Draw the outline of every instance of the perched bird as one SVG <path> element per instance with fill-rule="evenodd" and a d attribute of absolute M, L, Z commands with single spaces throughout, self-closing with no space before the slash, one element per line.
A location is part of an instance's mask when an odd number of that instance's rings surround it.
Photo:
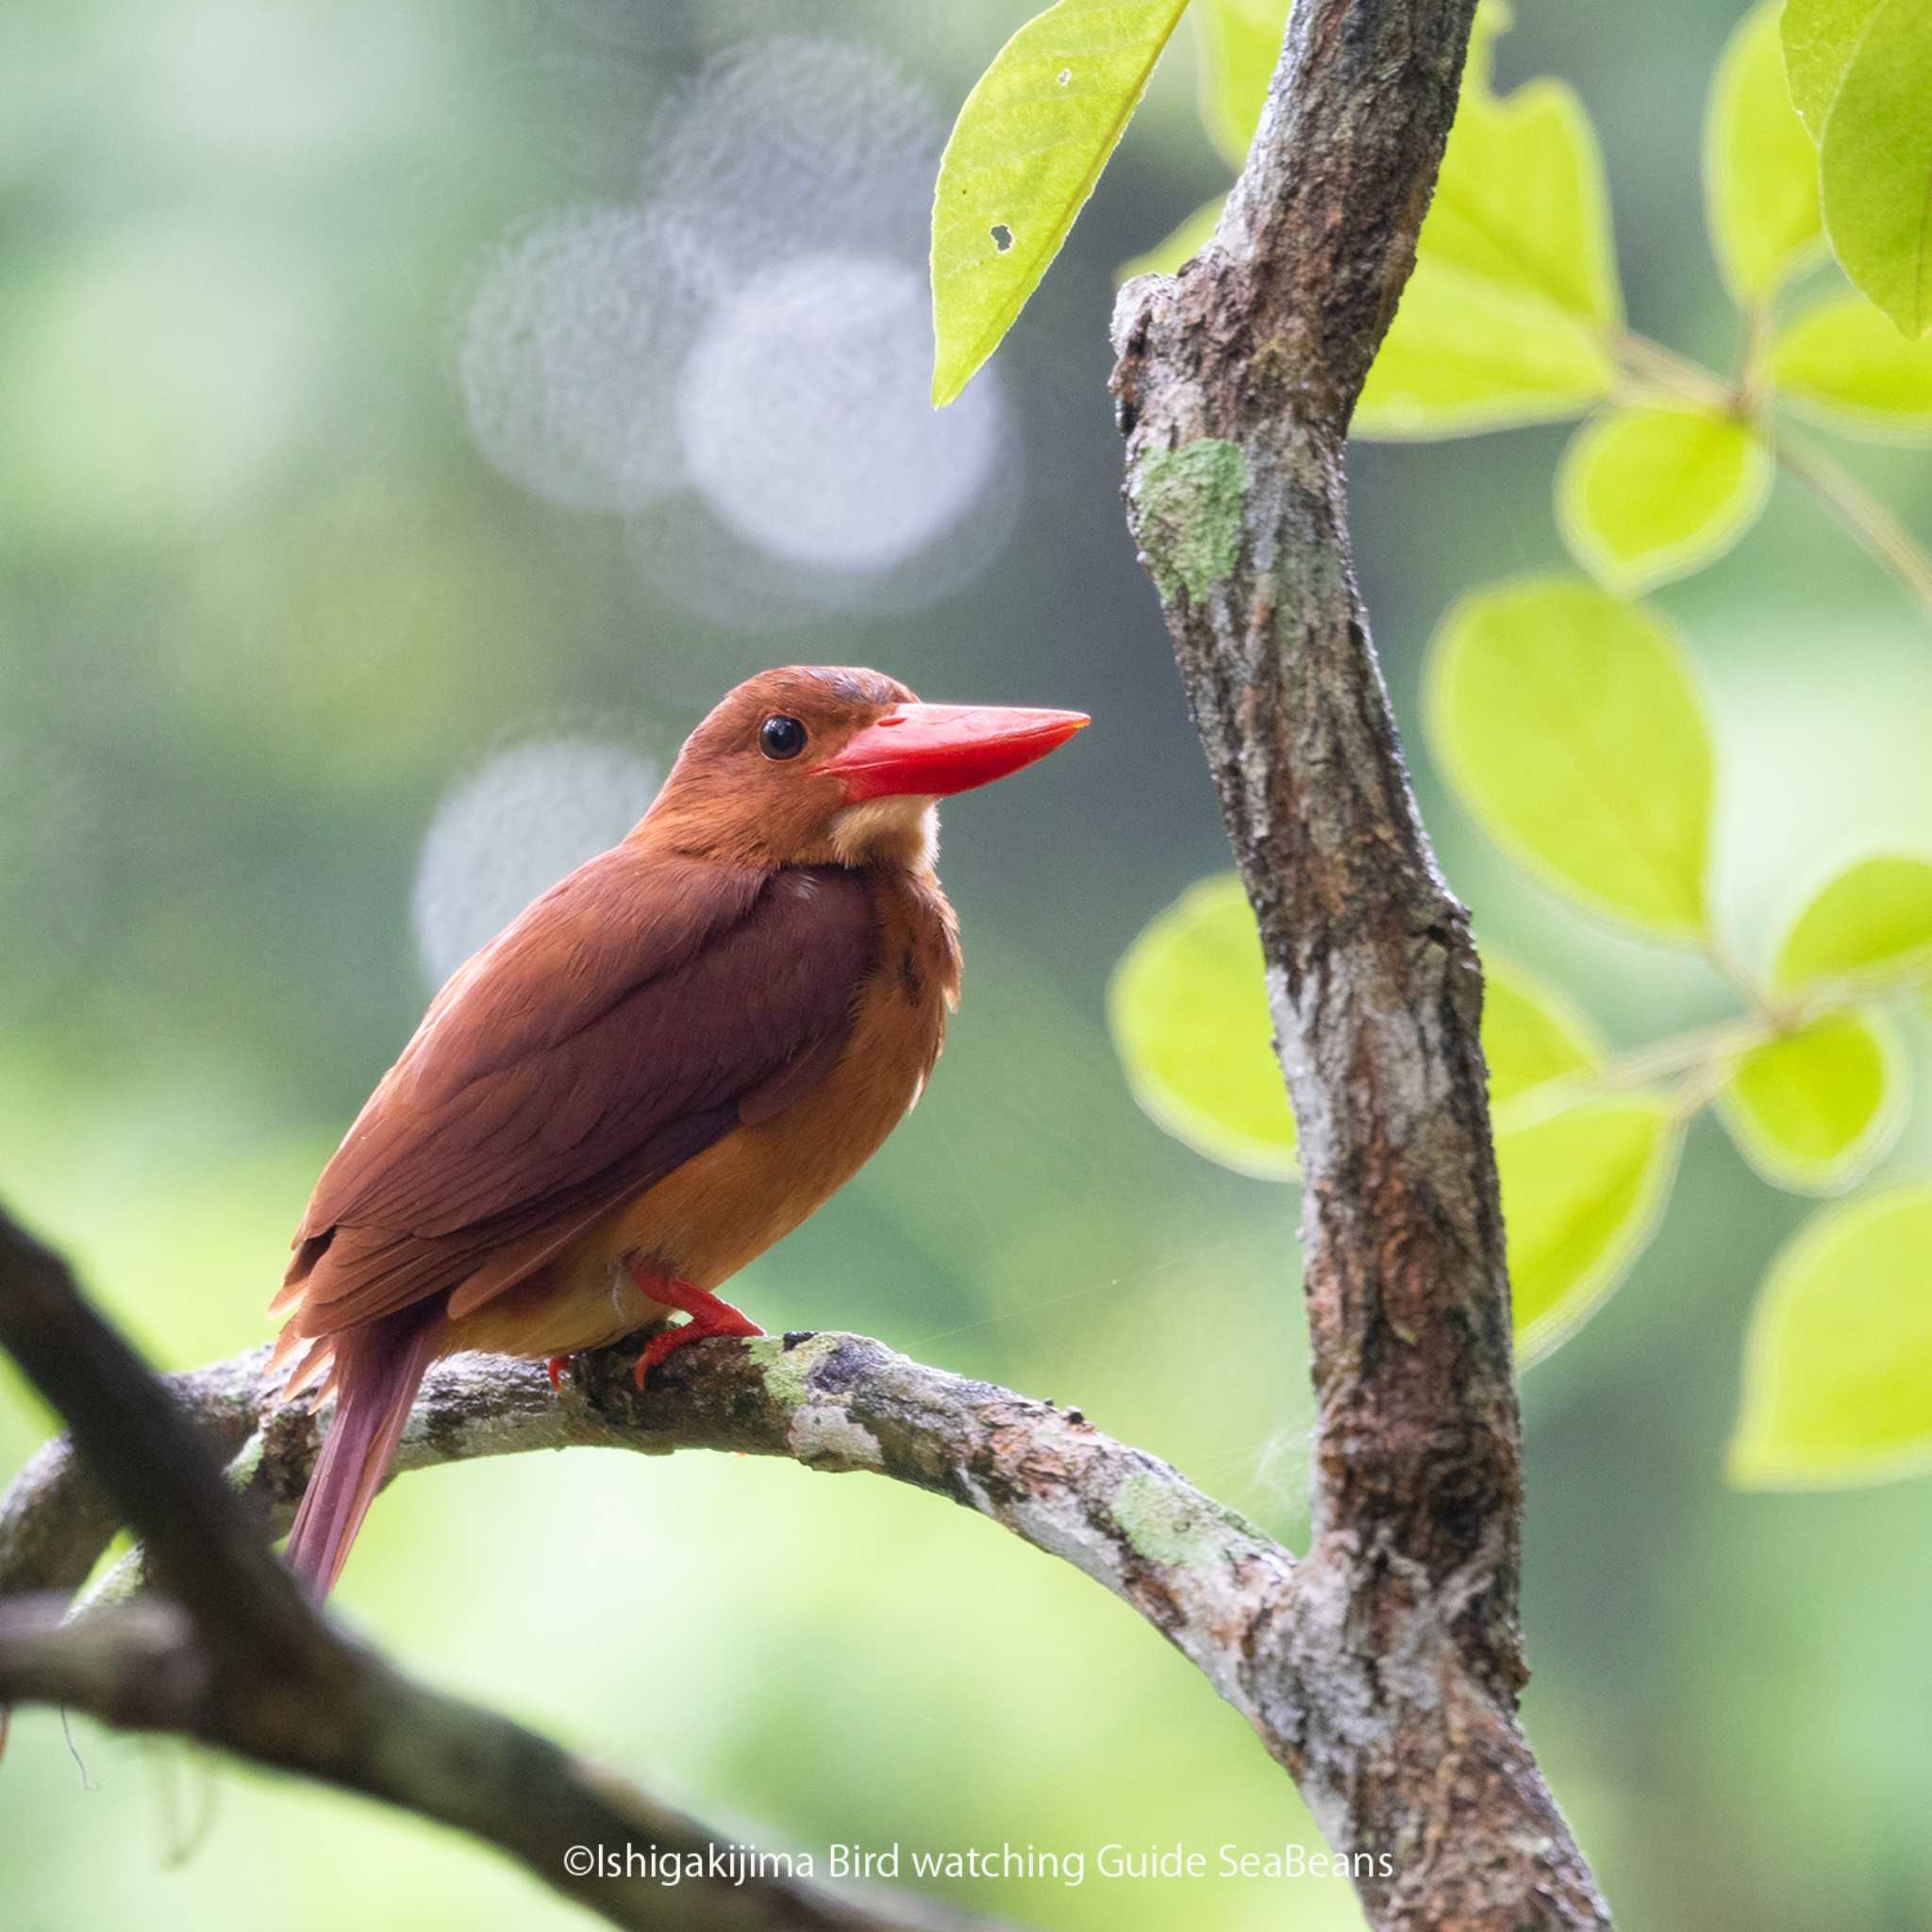
<path fill-rule="evenodd" d="M 356 1121 L 315 1188 L 274 1314 L 287 1313 L 275 1357 L 294 1363 L 284 1395 L 319 1384 L 339 1406 L 286 1548 L 291 1566 L 320 1594 L 330 1590 L 388 1466 L 426 1367 L 441 1355 L 475 1348 L 549 1359 L 553 1382 L 567 1357 L 652 1328 L 637 1374 L 699 1337 L 763 1333 L 715 1291 L 847 1182 L 917 1101 L 939 1053 L 961 973 L 956 919 L 935 874 L 937 798 L 993 781 L 1042 758 L 1089 721 L 1071 711 L 920 704 L 903 684 L 868 670 L 795 667 L 766 672 L 735 688 L 691 735 L 652 808 L 623 842 L 568 875 L 455 973 Z"/>

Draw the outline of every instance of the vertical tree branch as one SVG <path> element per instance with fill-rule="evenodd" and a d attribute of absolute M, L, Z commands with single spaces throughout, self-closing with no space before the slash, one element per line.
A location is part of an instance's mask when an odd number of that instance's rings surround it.
<path fill-rule="evenodd" d="M 1115 391 L 1127 449 L 1128 518 L 1159 594 L 1230 839 L 1260 927 L 1280 1057 L 1298 1119 L 1307 1291 L 1318 1403 L 1312 1543 L 1283 1638 L 1282 1665 L 1303 1687 L 1305 1723 L 1290 1763 L 1330 1842 L 1358 1858 L 1357 1889 L 1377 1926 L 1507 1927 L 1607 1924 L 1591 1875 L 1546 1790 L 1513 1713 L 1525 1674 L 1517 1623 L 1522 1464 L 1502 1223 L 1478 1030 L 1482 983 L 1464 912 L 1444 888 L 1418 814 L 1353 574 L 1342 459 L 1348 418 L 1407 276 L 1454 108 L 1474 0 L 1298 0 L 1259 130 L 1212 244 L 1177 277 L 1145 277 L 1124 290 L 1115 319 Z"/>

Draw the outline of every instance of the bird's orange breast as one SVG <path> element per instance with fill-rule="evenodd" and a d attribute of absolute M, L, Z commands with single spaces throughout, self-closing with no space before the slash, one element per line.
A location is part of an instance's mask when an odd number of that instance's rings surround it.
<path fill-rule="evenodd" d="M 957 1001 L 960 964 L 951 910 L 931 879 L 902 874 L 879 876 L 874 886 L 881 934 L 877 967 L 860 988 L 848 1041 L 832 1070 L 800 1098 L 765 1120 L 740 1126 L 592 1225 L 520 1285 L 466 1312 L 455 1307 L 446 1347 L 555 1357 L 611 1342 L 669 1317 L 671 1310 L 645 1298 L 626 1263 L 712 1291 L 810 1215 L 859 1170 L 918 1099 L 942 1043 L 948 1013 Z"/>

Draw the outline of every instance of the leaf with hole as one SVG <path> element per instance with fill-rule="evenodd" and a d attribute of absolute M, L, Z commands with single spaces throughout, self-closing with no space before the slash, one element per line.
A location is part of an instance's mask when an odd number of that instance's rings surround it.
<path fill-rule="evenodd" d="M 1241 880 L 1231 873 L 1200 882 L 1143 928 L 1117 965 L 1108 990 L 1108 1016 L 1115 1045 L 1135 1097 L 1157 1124 L 1210 1159 L 1257 1178 L 1289 1179 L 1294 1174 L 1294 1127 L 1275 1055 L 1259 936 Z"/>
<path fill-rule="evenodd" d="M 1565 450 L 1557 482 L 1557 517 L 1565 540 L 1576 559 L 1612 589 L 1628 595 L 1700 568 L 1726 551 L 1756 521 L 1769 493 L 1773 461 L 1750 425 L 1733 416 L 1679 407 L 1634 407 L 1605 410 L 1580 428 Z"/>
<path fill-rule="evenodd" d="M 1496 1141 L 1519 1359 L 1524 1365 L 1550 1352 L 1607 1298 L 1647 1243 L 1669 1196 L 1681 1134 L 1668 1104 L 1656 1095 L 1635 1095 L 1590 1102 L 1532 1124 L 1499 1131 Z"/>
<path fill-rule="evenodd" d="M 1909 1069 L 1895 1033 L 1881 1017 L 1834 1013 L 1753 1049 L 1740 1059 L 1718 1095 L 1718 1110 L 1740 1151 L 1766 1179 L 1782 1188 L 1822 1193 L 1841 1191 L 1867 1173 L 1896 1138 L 1905 1115 Z"/>
<path fill-rule="evenodd" d="M 1676 641 L 1655 615 L 1578 580 L 1539 577 L 1466 594 L 1447 614 L 1431 647 L 1425 687 L 1425 725 L 1438 760 L 1464 805 L 1496 841 L 1558 889 L 1589 907 L 1618 915 L 1660 937 L 1695 941 L 1708 929 L 1706 880 L 1712 824 L 1714 758 L 1701 704 Z"/>
<path fill-rule="evenodd" d="M 1768 1272 L 1752 1315 L 1746 1341 L 1740 1409 L 1726 1458 L 1730 1480 L 1746 1488 L 1804 1489 L 1872 1483 L 1932 1472 L 1932 1188 L 1919 1185 L 1871 1195 L 1822 1211 L 1782 1250 Z"/>
<path fill-rule="evenodd" d="M 1901 982 L 1914 974 L 1932 974 L 1932 858 L 1911 854 L 1874 854 L 1847 866 L 1824 886 L 1796 916 L 1778 947 L 1772 976 L 1779 990 L 1799 990 L 1841 981 L 1855 990 Z"/>
<path fill-rule="evenodd" d="M 1706 120 L 1703 163 L 1707 210 L 1713 248 L 1735 301 L 1747 308 L 1768 301 L 1791 270 L 1818 247 L 1822 238 L 1818 152 L 1792 106 L 1780 39 L 1781 0 L 1762 0 L 1739 24 L 1728 39 L 1714 74 Z"/>
<path fill-rule="evenodd" d="M 1060 0 L 1016 31 L 966 98 L 942 156 L 935 192 L 931 263 L 935 336 L 934 403 L 941 408 L 955 399 L 1005 336 L 1056 256 L 1139 104 L 1157 62 L 1185 9 L 1185 0 Z"/>
<path fill-rule="evenodd" d="M 1192 12 L 1199 56 L 1199 98 L 1202 122 L 1218 150 L 1233 168 L 1240 169 L 1245 160 L 1283 45 L 1289 8 L 1286 0 L 1193 0 Z"/>
<path fill-rule="evenodd" d="M 1910 339 L 1932 334 L 1932 0 L 1880 0 L 1857 41 L 1825 120 L 1820 153 L 1824 220 L 1832 247 L 1848 276 Z"/>
<path fill-rule="evenodd" d="M 1574 92 L 1555 80 L 1535 80 L 1505 97 L 1492 92 L 1488 66 L 1492 27 L 1473 38 L 1460 107 L 1418 245 L 1417 263 L 1363 391 L 1352 426 L 1358 436 L 1395 438 L 1453 435 L 1572 416 L 1609 393 L 1615 372 L 1607 342 L 1622 317 L 1607 203 L 1594 133 Z"/>
<path fill-rule="evenodd" d="M 1861 295 L 1847 291 L 1807 309 L 1781 332 L 1769 350 L 1768 370 L 1781 396 L 1836 428 L 1882 440 L 1921 441 L 1932 436 L 1932 341 L 1907 340 Z"/>

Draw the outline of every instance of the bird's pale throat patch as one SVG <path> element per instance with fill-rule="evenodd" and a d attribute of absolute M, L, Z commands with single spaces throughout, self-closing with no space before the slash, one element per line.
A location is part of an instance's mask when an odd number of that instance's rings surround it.
<path fill-rule="evenodd" d="M 837 861 L 849 867 L 890 859 L 918 869 L 930 866 L 938 854 L 938 820 L 936 800 L 926 795 L 880 797 L 844 808 L 832 821 L 830 843 Z"/>

